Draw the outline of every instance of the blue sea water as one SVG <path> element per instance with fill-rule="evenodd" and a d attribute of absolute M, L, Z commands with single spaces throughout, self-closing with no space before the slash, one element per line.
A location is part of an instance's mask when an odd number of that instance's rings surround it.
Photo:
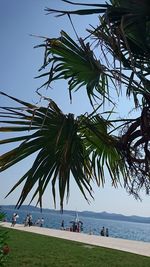
<path fill-rule="evenodd" d="M 82 217 L 82 216 L 78 218 L 83 222 L 83 233 L 88 233 L 92 232 L 92 234 L 96 235 L 100 235 L 100 231 L 103 226 L 109 229 L 109 236 L 112 237 L 121 238 L 131 240 L 136 240 L 141 241 L 150 242 L 150 224 L 144 223 L 139 223 L 123 221 L 112 220 L 100 219 L 96 219 L 92 217 Z M 61 221 L 64 220 L 65 226 L 66 228 L 71 226 L 71 221 L 75 219 L 75 216 L 73 216 L 66 214 L 62 214 L 59 212 L 57 213 L 52 211 L 48 212 L 44 212 L 32 211 L 33 222 L 36 222 L 38 218 L 44 218 L 44 227 L 58 229 L 60 229 L 61 225 Z M 19 218 L 17 219 L 17 223 L 24 223 L 25 218 L 28 212 L 20 210 L 16 212 L 19 214 Z M 7 221 L 11 221 L 12 213 L 13 215 L 14 210 L 8 210 L 6 211 L 7 217 Z"/>

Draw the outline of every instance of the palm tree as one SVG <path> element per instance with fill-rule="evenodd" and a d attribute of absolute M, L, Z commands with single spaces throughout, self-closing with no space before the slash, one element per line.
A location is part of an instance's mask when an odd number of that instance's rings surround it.
<path fill-rule="evenodd" d="M 36 158 L 32 166 L 14 186 L 9 194 L 24 181 L 24 185 L 17 206 L 20 207 L 33 187 L 37 185 L 31 201 L 36 197 L 38 202 L 42 207 L 42 196 L 49 182 L 52 184 L 52 194 L 55 201 L 56 182 L 59 186 L 60 206 L 62 210 L 65 195 L 69 199 L 70 179 L 72 174 L 84 197 L 88 200 L 87 193 L 93 197 L 91 181 L 95 180 L 98 186 L 104 186 L 106 176 L 105 171 L 109 172 L 113 186 L 123 184 L 127 191 L 137 197 L 141 188 L 145 188 L 148 195 L 150 184 L 149 180 L 150 174 L 149 166 L 150 154 L 149 148 L 150 132 L 150 104 L 149 81 L 149 69 L 150 57 L 149 50 L 150 28 L 150 5 L 148 1 L 130 0 L 125 1 L 119 0 L 113 0 L 108 4 L 80 4 L 86 8 L 73 11 L 65 11 L 46 9 L 48 13 L 56 12 L 57 16 L 68 15 L 71 21 L 71 15 L 76 14 L 80 15 L 99 14 L 99 26 L 88 29 L 88 36 L 84 39 L 77 36 L 78 43 L 70 37 L 67 32 L 62 31 L 59 38 L 46 38 L 43 44 L 37 46 L 45 48 L 44 64 L 41 68 L 42 73 L 39 77 L 47 78 L 43 85 L 49 87 L 54 80 L 67 79 L 69 92 L 72 99 L 72 91 L 85 89 L 94 112 L 76 117 L 72 114 L 64 114 L 53 100 L 48 99 L 48 107 L 39 107 L 25 102 L 1 92 L 1 96 L 5 96 L 21 105 L 16 107 L 2 107 L 0 113 L 1 123 L 7 125 L 0 128 L 1 132 L 18 132 L 18 136 L 0 141 L 0 145 L 15 142 L 19 142 L 18 146 L 0 157 L 0 172 L 5 170 L 35 152 Z M 120 119 L 114 118 L 114 109 L 100 112 L 106 100 L 114 107 L 115 104 L 112 99 L 112 86 L 119 97 L 122 90 L 126 91 L 126 96 L 134 99 L 134 108 L 140 110 L 140 114 L 132 119 Z M 70 1 L 62 0 L 68 4 L 77 5 Z M 100 52 L 100 59 L 97 55 L 97 47 Z M 26 131 L 25 135 L 19 134 Z M 48 71 L 44 72 L 47 67 Z"/>

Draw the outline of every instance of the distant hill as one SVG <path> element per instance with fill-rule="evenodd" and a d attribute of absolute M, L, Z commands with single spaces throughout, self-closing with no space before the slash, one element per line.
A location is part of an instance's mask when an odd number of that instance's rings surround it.
<path fill-rule="evenodd" d="M 87 217 L 99 219 L 115 220 L 120 221 L 136 222 L 141 223 L 150 223 L 150 217 L 144 217 L 132 215 L 133 216 L 127 216 L 120 214 L 111 213 L 103 212 L 81 211 L 83 212 L 78 212 L 79 217 Z M 32 206 L 24 205 L 22 206 L 21 206 L 19 210 L 22 211 L 26 211 L 27 213 L 40 212 L 41 210 L 40 208 Z M 3 211 L 7 213 L 7 211 L 12 211 L 16 210 L 14 205 L 4 205 L 0 206 Z M 42 212 L 45 213 L 60 213 L 60 211 L 52 209 L 44 209 L 43 207 Z M 63 213 L 66 214 L 74 216 L 75 215 L 75 211 L 71 210 L 64 210 Z"/>
<path fill-rule="evenodd" d="M 126 221 L 133 222 L 146 223 L 150 223 L 150 217 L 144 217 L 132 215 L 133 216 L 127 216 L 120 214 L 111 213 L 103 212 L 96 212 L 84 211 L 83 213 L 82 211 L 82 216 L 86 215 L 84 216 L 89 217 L 93 217 L 99 219 L 108 219 L 113 220 Z"/>

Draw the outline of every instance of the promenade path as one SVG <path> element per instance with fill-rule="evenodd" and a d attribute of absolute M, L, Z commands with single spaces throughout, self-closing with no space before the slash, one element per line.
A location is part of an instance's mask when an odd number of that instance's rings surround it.
<path fill-rule="evenodd" d="M 28 227 L 24 227 L 24 225 L 20 224 L 16 224 L 14 228 L 11 227 L 11 223 L 6 222 L 2 222 L 0 225 L 1 226 L 8 228 L 14 229 L 27 232 L 30 232 L 43 235 L 55 237 L 63 239 L 75 241 L 83 243 L 89 246 L 93 246 L 91 245 L 97 246 L 114 249 L 133 253 L 140 255 L 146 256 L 150 256 L 150 243 L 146 242 L 139 241 L 135 241 L 117 238 L 105 237 L 80 233 L 71 232 L 63 230 L 59 230 L 41 227 L 34 226 Z"/>

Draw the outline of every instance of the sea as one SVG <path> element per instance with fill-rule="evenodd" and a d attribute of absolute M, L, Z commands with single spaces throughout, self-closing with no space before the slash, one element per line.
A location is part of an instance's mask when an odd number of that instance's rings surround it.
<path fill-rule="evenodd" d="M 85 216 L 79 216 L 79 220 L 82 221 L 83 225 L 83 233 L 96 235 L 100 235 L 100 230 L 101 230 L 103 226 L 109 229 L 109 236 L 115 238 L 120 238 L 124 239 L 142 241 L 146 242 L 150 242 L 150 224 L 148 223 L 142 223 L 123 221 L 107 219 L 99 219 L 91 217 Z M 33 223 L 37 221 L 39 219 L 44 218 L 44 224 L 43 226 L 47 228 L 57 229 L 61 229 L 61 223 L 63 219 L 64 221 L 64 226 L 65 228 L 69 228 L 71 226 L 71 222 L 75 219 L 76 215 L 76 212 L 72 215 L 58 212 L 51 210 L 47 212 L 40 212 L 40 210 L 38 211 L 31 211 L 27 213 L 32 213 Z M 17 212 L 19 216 L 19 218 L 17 218 L 17 223 L 22 224 L 24 223 L 27 214 L 26 210 L 20 210 L 6 209 L 8 210 L 4 210 L 4 211 L 6 215 L 6 220 L 11 223 L 12 213 Z"/>

